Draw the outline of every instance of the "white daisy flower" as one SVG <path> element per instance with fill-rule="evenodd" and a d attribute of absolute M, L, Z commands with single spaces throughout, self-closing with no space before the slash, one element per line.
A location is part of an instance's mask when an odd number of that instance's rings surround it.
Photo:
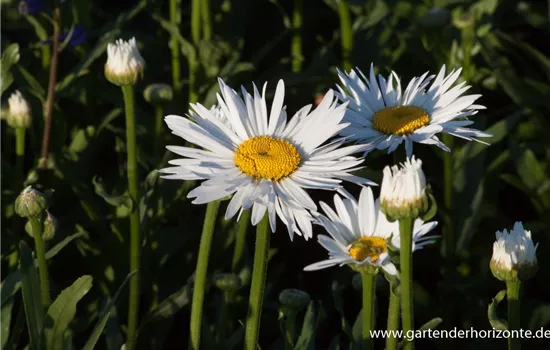
<path fill-rule="evenodd" d="M 116 85 L 134 85 L 138 77 L 143 71 L 145 67 L 145 62 L 138 50 L 135 38 L 131 38 L 129 41 L 125 41 L 119 38 L 115 43 L 109 43 L 107 47 L 107 53 L 108 57 L 105 66 L 105 75 L 109 81 Z"/>
<path fill-rule="evenodd" d="M 8 102 L 9 108 L 7 116 L 7 123 L 11 126 L 15 128 L 29 128 L 31 121 L 31 109 L 29 104 L 24 98 L 22 94 L 18 90 L 13 93 L 9 96 Z"/>
<path fill-rule="evenodd" d="M 358 69 L 346 73 L 337 71 L 343 86 L 338 88 L 340 92 L 339 97 L 343 102 L 349 102 L 348 109 L 344 120 L 350 123 L 350 126 L 342 131 L 341 135 L 353 140 L 370 145 L 369 151 L 373 149 L 388 149 L 388 153 L 393 152 L 404 140 L 407 156 L 411 157 L 413 150 L 413 142 L 435 145 L 446 151 L 451 150 L 437 138 L 436 133 L 447 133 L 470 141 L 474 140 L 486 144 L 474 137 L 488 137 L 492 135 L 465 127 L 474 123 L 466 118 L 475 115 L 479 109 L 485 109 L 484 106 L 472 104 L 482 95 L 472 95 L 460 96 L 471 87 L 463 83 L 451 88 L 460 75 L 461 68 L 445 76 L 445 66 L 443 66 L 433 81 L 434 76 L 428 76 L 428 72 L 411 80 L 403 93 L 400 79 L 393 71 L 386 81 L 380 74 L 376 80 L 372 64 L 369 79 Z"/>
<path fill-rule="evenodd" d="M 341 266 L 348 265 L 356 270 L 381 268 L 391 275 L 397 275 L 397 270 L 388 252 L 389 248 L 394 249 L 400 249 L 399 225 L 397 221 L 390 223 L 380 209 L 379 199 L 375 203 L 371 187 L 364 187 L 361 192 L 358 202 L 352 198 L 342 199 L 339 195 L 334 195 L 334 204 L 336 212 L 325 203 L 321 202 L 321 206 L 326 216 L 319 214 L 317 220 L 319 224 L 323 226 L 330 236 L 318 235 L 318 241 L 329 253 L 328 259 L 310 265 L 304 268 L 305 271 L 317 270 L 337 265 Z M 419 250 L 424 246 L 435 241 L 436 236 L 424 236 L 437 226 L 437 222 L 424 223 L 421 219 L 416 219 L 414 223 L 412 251 Z M 390 247 L 388 247 L 388 240 L 391 236 Z"/>
<path fill-rule="evenodd" d="M 538 246 L 533 243 L 530 231 L 525 230 L 521 222 L 516 222 L 513 228 L 509 233 L 506 229 L 496 232 L 496 240 L 493 246 L 493 253 L 490 265 L 491 269 L 496 277 L 502 280 L 506 280 L 518 278 L 525 279 L 529 278 L 536 272 L 537 266 L 536 250 Z"/>
<path fill-rule="evenodd" d="M 252 207 L 251 223 L 255 226 L 267 211 L 272 232 L 276 230 L 276 217 L 279 216 L 288 229 L 292 240 L 294 232 L 307 238 L 312 237 L 311 214 L 318 207 L 304 189 L 344 190 L 341 185 L 342 180 L 360 184 L 373 184 L 368 180 L 349 174 L 359 168 L 363 160 L 350 155 L 365 150 L 365 145 L 341 146 L 345 140 L 339 139 L 322 146 L 327 140 L 340 132 L 347 125 L 341 123 L 346 105 L 338 105 L 332 91 L 328 92 L 320 105 L 310 113 L 311 105 L 303 107 L 288 121 L 283 105 L 284 95 L 284 84 L 282 80 L 278 83 L 269 115 L 265 97 L 265 84 L 262 96 L 254 86 L 254 97 L 241 87 L 243 98 L 219 79 L 221 93 L 218 97 L 218 105 L 222 113 L 209 110 L 200 104 L 192 104 L 191 119 L 170 115 L 164 119 L 173 133 L 205 149 L 173 146 L 167 149 L 185 158 L 169 161 L 174 167 L 162 169 L 166 179 L 197 180 L 207 180 L 188 194 L 195 204 L 207 203 L 233 194 L 225 215 L 228 219 L 248 208 Z"/>

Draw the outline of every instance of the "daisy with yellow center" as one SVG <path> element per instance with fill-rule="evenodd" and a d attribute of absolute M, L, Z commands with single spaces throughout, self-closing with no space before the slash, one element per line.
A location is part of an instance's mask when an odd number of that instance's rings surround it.
<path fill-rule="evenodd" d="M 390 275 L 397 275 L 397 270 L 389 254 L 389 249 L 400 249 L 399 226 L 397 221 L 390 223 L 380 209 L 379 200 L 374 200 L 372 190 L 366 186 L 361 192 L 358 203 L 354 198 L 342 198 L 338 195 L 334 195 L 334 204 L 336 211 L 323 202 L 320 203 L 325 215 L 319 214 L 317 222 L 324 227 L 331 237 L 319 234 L 318 241 L 329 253 L 328 259 L 307 266 L 303 270 L 310 271 L 317 270 L 337 265 L 347 265 L 359 271 L 367 270 L 371 273 L 381 268 Z M 414 223 L 412 251 L 419 250 L 424 246 L 435 241 L 436 236 L 424 236 L 436 226 L 438 222 L 431 222 L 425 223 L 418 218 Z"/>
<path fill-rule="evenodd" d="M 322 145 L 348 125 L 342 123 L 346 106 L 337 104 L 333 91 L 329 90 L 317 108 L 311 112 L 311 105 L 303 107 L 288 122 L 284 106 L 284 82 L 279 80 L 269 115 L 265 97 L 265 86 L 261 95 L 254 85 L 253 97 L 242 87 L 242 98 L 221 80 L 217 106 L 209 110 L 200 104 L 192 104 L 191 119 L 175 116 L 166 116 L 166 123 L 173 133 L 204 149 L 176 146 L 168 146 L 169 150 L 183 157 L 169 162 L 174 166 L 160 170 L 167 179 L 196 180 L 207 180 L 188 194 L 195 204 L 207 203 L 233 194 L 228 206 L 225 217 L 229 219 L 247 209 L 252 207 L 251 222 L 256 226 L 267 212 L 272 232 L 276 230 L 276 216 L 286 225 L 292 240 L 294 232 L 307 238 L 312 237 L 312 213 L 318 208 L 305 189 L 342 190 L 341 181 L 348 181 L 358 184 L 373 184 L 368 180 L 353 176 L 350 172 L 359 169 L 362 159 L 350 155 L 365 151 L 366 145 L 343 146 L 344 140 L 340 139 Z"/>
<path fill-rule="evenodd" d="M 474 123 L 467 119 L 485 106 L 473 104 L 481 95 L 461 95 L 470 88 L 463 82 L 451 88 L 459 77 L 461 69 L 446 74 L 444 65 L 435 78 L 426 73 L 419 77 L 413 77 L 403 93 L 400 79 L 394 71 L 387 80 L 380 75 L 376 78 L 371 64 L 369 79 L 358 69 L 348 72 L 337 71 L 342 85 L 338 87 L 340 100 L 349 104 L 344 120 L 350 123 L 349 127 L 343 130 L 341 135 L 365 144 L 369 145 L 369 151 L 373 149 L 388 149 L 388 153 L 392 152 L 404 141 L 407 155 L 411 157 L 414 142 L 436 145 L 446 151 L 451 150 L 439 140 L 436 134 L 445 133 L 471 141 L 483 142 L 476 139 L 478 137 L 491 137 L 487 133 L 464 127 Z"/>

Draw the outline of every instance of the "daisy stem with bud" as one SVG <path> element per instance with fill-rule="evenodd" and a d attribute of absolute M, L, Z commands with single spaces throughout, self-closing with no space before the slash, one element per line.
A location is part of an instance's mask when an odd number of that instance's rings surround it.
<path fill-rule="evenodd" d="M 268 256 L 270 235 L 269 228 L 269 221 L 267 213 L 257 226 L 253 268 L 250 294 L 248 303 L 249 307 L 245 333 L 245 350 L 256 350 L 258 347 L 258 340 L 263 298 L 268 261 Z"/>
<path fill-rule="evenodd" d="M 35 245 L 35 251 L 38 262 L 42 304 L 46 309 L 51 303 L 47 266 L 45 255 L 45 249 L 44 242 L 42 236 L 42 224 L 40 216 L 34 216 L 29 218 L 31 224 Z"/>
<path fill-rule="evenodd" d="M 521 282 L 519 279 L 514 280 L 506 281 L 507 291 L 508 322 L 508 330 L 511 331 L 520 329 L 520 301 L 519 297 Z M 510 336 L 508 339 L 508 350 L 517 350 L 521 349 L 521 341 L 519 337 L 514 337 Z"/>
<path fill-rule="evenodd" d="M 398 295 L 393 292 L 393 282 L 390 288 L 390 295 L 388 313 L 387 330 L 390 335 L 392 331 L 396 331 L 399 329 L 400 319 L 400 299 Z M 386 339 L 386 350 L 397 350 L 398 339 L 393 336 L 388 336 Z"/>
<path fill-rule="evenodd" d="M 139 270 L 140 264 L 140 221 L 139 206 L 140 202 L 138 186 L 137 171 L 137 156 L 136 135 L 134 105 L 134 92 L 133 85 L 127 84 L 121 86 L 125 105 L 127 149 L 127 162 L 128 192 L 131 199 L 134 204 L 134 208 L 130 214 L 130 271 Z M 128 320 L 127 346 L 129 350 L 134 349 L 135 333 L 137 329 L 139 306 L 139 273 L 136 273 L 130 281 Z"/>
<path fill-rule="evenodd" d="M 193 291 L 191 310 L 190 332 L 191 338 L 191 349 L 197 350 L 200 348 L 201 330 L 201 322 L 203 310 L 203 305 L 208 268 L 209 259 L 212 242 L 220 201 L 219 200 L 208 203 L 207 207 L 201 236 L 197 261 Z"/>
<path fill-rule="evenodd" d="M 361 273 L 362 279 L 362 301 L 363 305 L 362 316 L 362 348 L 366 350 L 373 350 L 373 340 L 370 333 L 374 328 L 375 322 L 375 300 L 376 274 Z"/>
<path fill-rule="evenodd" d="M 238 269 L 243 256 L 246 240 L 246 235 L 248 227 L 250 221 L 251 209 L 248 209 L 243 211 L 240 219 L 237 224 L 237 230 L 235 243 L 233 256 L 232 263 L 232 270 L 235 271 Z"/>
<path fill-rule="evenodd" d="M 401 247 L 400 252 L 401 282 L 400 287 L 403 331 L 406 334 L 412 332 L 414 328 L 413 321 L 413 310 L 412 287 L 412 244 L 413 226 L 414 218 L 399 218 L 400 240 Z M 404 345 L 403 349 L 410 350 L 414 348 L 414 345 L 412 341 L 406 341 Z"/>

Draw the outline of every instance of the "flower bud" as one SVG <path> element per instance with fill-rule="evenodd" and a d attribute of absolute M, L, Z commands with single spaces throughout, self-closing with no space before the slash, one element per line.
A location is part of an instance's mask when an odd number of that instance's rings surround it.
<path fill-rule="evenodd" d="M 11 127 L 16 128 L 27 128 L 30 126 L 31 118 L 31 110 L 30 106 L 19 91 L 15 91 L 8 99 L 9 108 L 6 121 Z"/>
<path fill-rule="evenodd" d="M 173 91 L 171 86 L 166 84 L 152 84 L 147 86 L 144 92 L 144 99 L 149 103 L 154 106 L 163 106 L 168 103 L 173 99 Z"/>
<path fill-rule="evenodd" d="M 490 263 L 491 270 L 496 278 L 502 281 L 523 281 L 532 278 L 538 269 L 538 264 L 536 256 L 536 250 L 538 246 L 534 244 L 531 238 L 531 232 L 524 229 L 521 222 L 516 222 L 509 234 L 505 228 L 502 232 L 496 231 L 496 240 L 493 246 L 493 254 Z"/>
<path fill-rule="evenodd" d="M 213 280 L 216 287 L 225 292 L 234 292 L 238 290 L 241 286 L 241 282 L 239 276 L 233 273 L 222 273 L 214 276 Z"/>
<path fill-rule="evenodd" d="M 23 217 L 29 218 L 39 216 L 47 207 L 47 201 L 45 196 L 40 192 L 36 190 L 29 186 L 23 190 L 17 198 L 15 202 L 15 212 L 19 215 Z"/>
<path fill-rule="evenodd" d="M 138 50 L 135 38 L 133 38 L 126 42 L 119 38 L 113 45 L 112 43 L 108 44 L 107 51 L 108 57 L 105 66 L 105 77 L 112 83 L 119 86 L 128 85 L 134 85 L 138 78 L 138 76 L 142 74 L 145 66 L 145 62 Z"/>
<path fill-rule="evenodd" d="M 55 235 L 57 228 L 57 219 L 46 210 L 46 215 L 43 224 L 43 228 L 42 239 L 45 241 L 53 239 Z M 28 221 L 25 226 L 25 231 L 30 235 L 28 236 L 34 237 L 33 235 L 32 226 L 30 221 Z"/>
<path fill-rule="evenodd" d="M 279 295 L 279 300 L 283 307 L 296 311 L 299 311 L 305 308 L 309 303 L 310 299 L 310 295 L 302 290 L 294 289 L 284 289 Z"/>
<path fill-rule="evenodd" d="M 430 205 L 426 191 L 426 179 L 421 167 L 422 163 L 420 159 L 415 159 L 414 156 L 398 166 L 385 167 L 383 172 L 384 174 L 382 182 L 380 198 L 381 202 L 381 209 L 387 217 L 389 221 L 393 221 L 406 218 L 418 218 L 428 211 Z"/>
<path fill-rule="evenodd" d="M 451 16 L 450 15 L 450 11 L 444 8 L 439 8 L 435 7 L 430 9 L 421 17 L 420 22 L 421 25 L 428 28 L 435 28 L 433 29 L 441 28 L 447 25 L 450 21 Z"/>
<path fill-rule="evenodd" d="M 466 11 L 463 12 L 461 11 L 457 12 L 453 12 L 453 23 L 455 27 L 461 30 L 462 30 L 474 25 L 474 16 L 472 12 Z"/>

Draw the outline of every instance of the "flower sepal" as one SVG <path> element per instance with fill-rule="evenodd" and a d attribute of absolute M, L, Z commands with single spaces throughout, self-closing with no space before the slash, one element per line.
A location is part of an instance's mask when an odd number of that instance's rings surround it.
<path fill-rule="evenodd" d="M 362 274 L 377 275 L 379 271 L 380 267 L 368 264 L 356 265 L 358 264 L 349 264 L 347 265 L 353 269 L 353 270 Z"/>
<path fill-rule="evenodd" d="M 538 270 L 538 263 L 525 263 L 519 264 L 511 270 L 499 264 L 492 259 L 490 263 L 490 268 L 495 278 L 496 278 L 504 282 L 508 282 L 525 281 L 531 279 L 535 275 Z"/>

